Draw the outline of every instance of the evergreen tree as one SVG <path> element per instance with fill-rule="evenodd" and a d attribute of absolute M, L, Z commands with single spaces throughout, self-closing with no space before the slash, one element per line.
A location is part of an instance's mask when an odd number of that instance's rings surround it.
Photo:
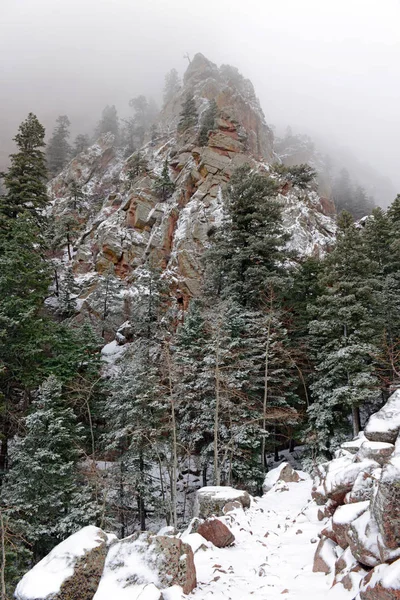
<path fill-rule="evenodd" d="M 214 99 L 209 102 L 209 105 L 205 112 L 201 122 L 201 125 L 199 133 L 198 142 L 200 146 L 206 146 L 208 142 L 209 135 L 215 128 L 216 123 L 216 119 L 218 115 L 218 108 L 215 100 Z"/>
<path fill-rule="evenodd" d="M 54 177 L 61 172 L 69 160 L 71 153 L 71 149 L 68 140 L 70 133 L 69 129 L 70 123 L 68 116 L 64 115 L 58 117 L 56 123 L 57 123 L 47 147 L 47 164 L 50 177 Z"/>
<path fill-rule="evenodd" d="M 130 182 L 132 182 L 141 174 L 145 173 L 149 169 L 147 160 L 139 150 L 130 158 L 127 164 L 127 176 Z"/>
<path fill-rule="evenodd" d="M 4 175 L 4 183 L 7 193 L 0 200 L 0 218 L 14 218 L 26 210 L 30 211 L 37 219 L 48 202 L 46 187 L 47 176 L 45 155 L 42 149 L 45 145 L 44 140 L 45 130 L 34 114 L 30 113 L 25 121 L 21 123 L 17 134 L 14 139 L 18 148 L 18 152 L 11 155 L 11 163 L 9 169 Z"/>
<path fill-rule="evenodd" d="M 74 157 L 83 152 L 89 147 L 90 143 L 90 139 L 88 135 L 86 134 L 78 134 L 75 139 L 73 147 L 71 151 L 71 156 Z"/>
<path fill-rule="evenodd" d="M 225 219 L 222 227 L 216 232 L 214 241 L 205 258 L 210 275 L 209 280 L 215 292 L 232 298 L 242 305 L 255 308 L 261 305 L 265 294 L 271 285 L 277 290 L 282 286 L 282 279 L 285 275 L 284 265 L 289 255 L 284 249 L 289 236 L 284 232 L 282 221 L 282 207 L 276 199 L 277 185 L 270 177 L 252 171 L 247 164 L 235 171 L 228 186 L 225 198 Z"/>
<path fill-rule="evenodd" d="M 360 429 L 359 407 L 375 398 L 378 385 L 374 372 L 373 356 L 376 356 L 376 327 L 374 305 L 374 292 L 376 285 L 374 274 L 374 267 L 367 255 L 361 232 L 353 223 L 352 216 L 344 211 L 339 218 L 337 245 L 331 254 L 326 258 L 321 283 L 325 289 L 312 311 L 313 319 L 310 324 L 311 341 L 316 367 L 315 379 L 312 385 L 313 403 L 309 409 L 310 427 L 309 443 L 313 444 L 318 454 L 330 455 L 338 442 L 348 431 L 350 416 L 353 424 L 353 432 L 356 436 Z"/>
<path fill-rule="evenodd" d="M 163 101 L 164 107 L 168 104 L 171 99 L 173 99 L 178 92 L 180 88 L 180 82 L 177 70 L 173 68 L 169 71 L 165 77 Z"/>
<path fill-rule="evenodd" d="M 77 464 L 80 457 L 79 446 L 81 442 L 82 429 L 77 423 L 73 410 L 64 405 L 60 383 L 53 377 L 49 377 L 40 388 L 38 398 L 33 402 L 30 414 L 24 420 L 26 431 L 24 436 L 14 441 L 11 456 L 11 468 L 4 482 L 4 499 L 9 507 L 8 511 L 29 545 L 31 545 L 34 560 L 38 560 L 47 554 L 55 544 L 59 542 L 79 527 L 92 522 L 96 519 L 96 508 L 92 501 L 88 487 L 80 485 Z"/>
<path fill-rule="evenodd" d="M 59 311 L 62 316 L 66 318 L 70 317 L 76 314 L 77 308 L 76 296 L 74 292 L 75 283 L 73 273 L 71 268 L 67 268 L 60 288 L 59 297 Z"/>
<path fill-rule="evenodd" d="M 184 132 L 190 128 L 194 127 L 197 123 L 198 119 L 198 115 L 195 100 L 193 94 L 188 93 L 182 106 L 178 128 L 178 132 Z"/>
<path fill-rule="evenodd" d="M 113 134 L 118 143 L 119 137 L 119 121 L 117 111 L 114 105 L 110 106 L 108 105 L 103 109 L 101 118 L 96 128 L 95 134 L 95 138 L 97 138 L 104 134 L 109 133 Z"/>
<path fill-rule="evenodd" d="M 175 184 L 171 179 L 169 173 L 169 168 L 168 161 L 166 158 L 161 174 L 161 176 L 157 177 L 154 187 L 156 192 L 161 198 L 165 202 L 173 193 L 175 189 Z"/>

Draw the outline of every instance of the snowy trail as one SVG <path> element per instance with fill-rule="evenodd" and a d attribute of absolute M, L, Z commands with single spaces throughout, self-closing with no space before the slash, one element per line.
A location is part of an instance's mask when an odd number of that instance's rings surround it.
<path fill-rule="evenodd" d="M 332 582 L 332 576 L 312 572 L 314 555 L 318 539 L 318 533 L 323 525 L 317 518 L 317 507 L 310 501 L 312 484 L 310 480 L 297 483 L 279 483 L 269 492 L 255 502 L 245 515 L 240 511 L 231 513 L 235 522 L 230 526 L 236 538 L 236 543 L 234 547 L 222 549 L 213 548 L 206 551 L 200 550 L 194 555 L 198 578 L 198 586 L 189 597 L 199 600 L 220 599 L 243 600 L 247 598 L 269 600 L 280 598 L 291 600 L 320 600 L 326 598 L 337 600 L 351 600 L 355 595 L 345 591 L 342 586 L 329 593 Z"/>

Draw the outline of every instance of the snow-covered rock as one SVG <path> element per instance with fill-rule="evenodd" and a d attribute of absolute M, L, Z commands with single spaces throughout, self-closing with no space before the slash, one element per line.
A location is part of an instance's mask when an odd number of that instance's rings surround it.
<path fill-rule="evenodd" d="M 353 555 L 361 564 L 369 567 L 373 567 L 377 565 L 381 562 L 378 543 L 379 535 L 378 527 L 369 510 L 367 510 L 350 524 L 346 535 L 349 546 Z"/>
<path fill-rule="evenodd" d="M 115 536 L 110 537 L 102 530 L 93 526 L 87 526 L 60 543 L 44 558 L 31 569 L 22 579 L 17 586 L 15 593 L 16 600 L 64 600 L 68 598 L 78 598 L 82 600 L 92 600 L 101 577 L 106 557 L 108 544 Z"/>
<path fill-rule="evenodd" d="M 380 464 L 384 464 L 392 454 L 394 450 L 394 445 L 390 443 L 384 442 L 376 442 L 365 440 L 361 445 L 359 450 L 357 454 L 357 458 L 362 461 L 363 460 L 373 460 Z"/>
<path fill-rule="evenodd" d="M 175 537 L 163 536 L 153 536 L 147 532 L 139 535 L 135 534 L 117 542 L 110 549 L 104 567 L 104 571 L 97 590 L 93 600 L 108 600 L 112 599 L 121 600 L 142 599 L 141 593 L 146 600 L 158 600 L 161 595 L 159 590 L 176 584 L 181 586 L 184 593 L 190 593 L 196 585 L 196 574 L 191 547 Z"/>
<path fill-rule="evenodd" d="M 233 501 L 237 501 L 240 502 L 243 508 L 249 508 L 251 503 L 251 498 L 247 491 L 238 490 L 228 486 L 207 486 L 197 490 L 196 495 L 194 510 L 195 517 L 199 517 L 205 519 L 213 515 L 218 516 L 223 515 L 223 509 L 226 504 Z"/>
<path fill-rule="evenodd" d="M 371 511 L 376 521 L 385 546 L 390 549 L 397 549 L 400 545 L 400 456 L 393 457 L 383 468 L 376 493 L 372 501 Z"/>
<path fill-rule="evenodd" d="M 366 438 L 371 441 L 378 442 L 384 442 L 394 444 L 400 431 L 400 388 L 392 394 L 387 402 L 378 412 L 373 414 L 366 425 L 364 431 Z"/>
<path fill-rule="evenodd" d="M 322 537 L 320 541 L 316 550 L 314 558 L 313 571 L 314 573 L 321 572 L 327 574 L 334 572 L 335 564 L 337 557 L 335 552 L 336 544 L 331 539 Z"/>
<path fill-rule="evenodd" d="M 366 511 L 369 507 L 369 501 L 348 504 L 338 507 L 332 518 L 332 529 L 338 543 L 341 548 L 346 549 L 349 545 L 347 537 L 347 532 L 353 521 L 354 521 Z"/>
<path fill-rule="evenodd" d="M 198 532 L 200 535 L 215 546 L 221 548 L 230 546 L 235 542 L 235 537 L 226 524 L 219 519 L 213 517 L 209 517 L 199 526 Z"/>
<path fill-rule="evenodd" d="M 359 596 L 357 596 L 358 600 L 400 600 L 400 559 L 389 565 L 385 564 L 379 565 L 367 574 L 361 583 Z"/>
<path fill-rule="evenodd" d="M 270 470 L 265 477 L 262 488 L 264 494 L 271 490 L 276 483 L 280 480 L 288 483 L 291 482 L 296 482 L 310 478 L 308 474 L 304 472 L 295 470 L 289 463 L 283 461 L 279 466 L 275 468 Z"/>

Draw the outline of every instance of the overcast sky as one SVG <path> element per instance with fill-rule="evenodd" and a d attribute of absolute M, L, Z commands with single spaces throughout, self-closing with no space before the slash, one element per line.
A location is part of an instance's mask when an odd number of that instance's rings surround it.
<path fill-rule="evenodd" d="M 316 132 L 352 149 L 361 160 L 372 162 L 384 175 L 390 176 L 400 192 L 400 0 L 151 0 L 0 0 L 0 151 L 7 147 L 21 120 L 32 110 L 51 129 L 58 114 L 68 114 L 73 122 L 75 133 L 89 131 L 104 105 L 115 103 L 121 111 L 130 98 L 141 93 L 158 96 L 165 73 L 174 66 L 182 74 L 187 64 L 182 55 L 201 52 L 214 62 L 232 64 L 252 80 L 269 123 L 280 128 L 290 124 L 296 131 Z"/>

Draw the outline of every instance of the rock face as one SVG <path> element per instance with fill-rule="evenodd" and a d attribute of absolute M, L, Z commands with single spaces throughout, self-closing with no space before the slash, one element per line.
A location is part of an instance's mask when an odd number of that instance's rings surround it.
<path fill-rule="evenodd" d="M 386 404 L 376 413 L 371 416 L 365 428 L 364 434 L 368 440 L 375 442 L 383 442 L 392 444 L 395 442 L 400 430 L 400 390 L 396 390 L 391 396 Z"/>
<path fill-rule="evenodd" d="M 15 592 L 15 599 L 20 600 L 92 600 L 101 578 L 106 557 L 109 538 L 101 529 L 93 526 L 88 526 L 68 538 L 57 546 L 43 559 L 32 568 L 20 581 Z"/>
<path fill-rule="evenodd" d="M 371 510 L 376 521 L 385 546 L 391 549 L 397 549 L 400 545 L 400 457 L 395 457 L 384 466 L 376 493 L 371 503 L 372 505 Z"/>
<path fill-rule="evenodd" d="M 240 502 L 243 508 L 249 508 L 251 503 L 251 496 L 245 491 L 239 490 L 226 486 L 208 486 L 199 489 L 196 493 L 196 499 L 194 509 L 195 517 L 206 519 L 211 516 L 219 516 L 223 515 L 223 509 L 228 502 L 235 501 Z"/>
<path fill-rule="evenodd" d="M 332 514 L 331 522 L 326 523 L 321 533 L 323 537 L 315 555 L 316 568 L 325 572 L 330 567 L 329 558 L 332 547 L 338 556 L 335 572 L 334 585 L 340 585 L 350 590 L 357 590 L 359 581 L 363 577 L 357 600 L 386 600 L 400 598 L 400 435 L 400 389 L 389 398 L 386 405 L 370 418 L 363 433 L 356 441 L 344 443 L 333 461 L 319 466 L 313 489 L 314 501 L 324 506 L 320 510 L 321 521 Z M 363 575 L 363 567 L 372 569 L 367 575 Z"/>
<path fill-rule="evenodd" d="M 201 257 L 210 240 L 210 235 L 221 222 L 224 190 L 234 170 L 246 162 L 259 171 L 267 174 L 271 163 L 277 160 L 273 147 L 273 134 L 266 124 L 252 85 L 232 67 L 224 66 L 219 68 L 201 55 L 196 55 L 185 74 L 183 87 L 161 112 L 157 126 L 157 136 L 143 145 L 141 152 L 147 163 L 142 172 L 132 179 L 132 156 L 126 158 L 116 149 L 113 136 L 108 134 L 99 139 L 93 146 L 75 158 L 49 185 L 49 195 L 53 202 L 51 210 L 56 222 L 62 224 L 66 219 L 72 222 L 69 235 L 72 245 L 72 260 L 68 259 L 66 236 L 62 236 L 56 255 L 61 285 L 66 267 L 72 266 L 75 279 L 78 309 L 76 321 L 87 320 L 100 329 L 104 306 L 105 289 L 112 291 L 113 301 L 105 327 L 106 341 L 111 341 L 121 324 L 136 319 L 132 305 L 137 294 L 143 293 L 140 277 L 141 267 L 148 260 L 162 269 L 178 307 L 185 307 L 189 299 L 199 293 L 203 268 Z M 283 224 L 292 235 L 289 245 L 303 255 L 320 254 L 332 243 L 335 232 L 335 224 L 315 188 L 303 189 L 291 183 L 280 186 L 279 198 L 283 206 Z M 198 127 L 181 134 L 177 129 L 182 103 L 187 93 L 193 93 L 200 118 L 212 98 L 217 101 L 219 116 L 206 146 L 198 146 Z M 169 163 L 171 179 L 175 182 L 175 191 L 165 202 L 156 194 L 155 183 L 162 170 L 165 160 Z M 117 340 L 123 344 L 126 337 L 121 332 Z"/>
<path fill-rule="evenodd" d="M 202 523 L 198 529 L 198 533 L 204 538 L 209 541 L 217 547 L 221 548 L 229 546 L 233 544 L 235 540 L 235 538 L 233 534 L 223 522 L 218 519 L 214 518 L 208 518 Z"/>
<path fill-rule="evenodd" d="M 400 599 L 400 561 L 397 561 L 390 565 L 380 565 L 374 568 L 364 579 L 361 584 L 359 596 L 361 600 L 396 600 Z"/>
<path fill-rule="evenodd" d="M 117 598 L 122 589 L 126 595 L 127 589 L 133 598 L 139 597 L 146 590 L 145 598 L 152 593 L 157 600 L 160 596 L 159 588 L 168 587 L 175 584 L 180 585 L 185 593 L 190 593 L 196 585 L 196 575 L 192 548 L 176 537 L 162 536 L 154 536 L 150 534 L 144 533 L 140 535 L 134 535 L 119 541 L 112 546 L 107 556 L 103 574 L 97 592 L 92 600 L 108 600 L 112 598 Z"/>

